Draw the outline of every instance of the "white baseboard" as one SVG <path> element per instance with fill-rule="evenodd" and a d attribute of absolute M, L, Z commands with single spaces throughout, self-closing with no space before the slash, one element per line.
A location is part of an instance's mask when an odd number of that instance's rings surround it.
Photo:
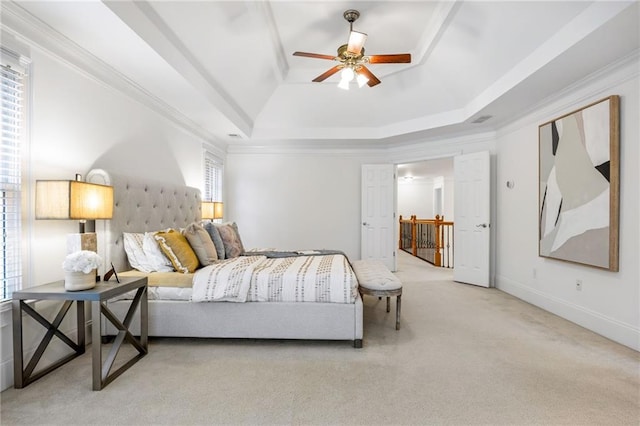
<path fill-rule="evenodd" d="M 543 293 L 517 282 L 501 276 L 496 276 L 496 288 L 525 301 L 559 316 L 616 342 L 640 352 L 640 329 L 628 324 L 578 305 L 573 304 L 548 294 Z"/>
<path fill-rule="evenodd" d="M 5 360 L 0 364 L 0 391 L 3 391 L 13 386 L 14 381 L 13 380 L 14 375 L 13 372 L 13 358 Z"/>

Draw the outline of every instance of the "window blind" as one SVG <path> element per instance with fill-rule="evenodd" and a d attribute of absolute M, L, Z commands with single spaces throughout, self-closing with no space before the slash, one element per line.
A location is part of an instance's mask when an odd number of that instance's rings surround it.
<path fill-rule="evenodd" d="M 203 201 L 222 201 L 222 174 L 223 168 L 222 163 L 216 156 L 205 150 L 204 161 L 204 188 Z"/>
<path fill-rule="evenodd" d="M 1 99 L 2 105 L 2 137 L 0 147 L 0 211 L 2 250 L 2 258 L 0 264 L 0 277 L 2 281 L 2 300 L 10 299 L 13 291 L 20 288 L 22 276 L 21 257 L 21 148 L 23 130 L 24 84 L 24 74 L 3 63 L 0 67 Z"/>

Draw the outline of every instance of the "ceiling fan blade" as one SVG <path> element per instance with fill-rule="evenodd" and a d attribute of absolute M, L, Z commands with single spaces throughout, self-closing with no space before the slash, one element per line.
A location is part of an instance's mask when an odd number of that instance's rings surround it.
<path fill-rule="evenodd" d="M 321 82 L 325 80 L 327 78 L 338 72 L 344 66 L 340 65 L 335 66 L 319 76 L 312 80 L 314 82 Z"/>
<path fill-rule="evenodd" d="M 351 31 L 350 34 L 347 47 L 347 52 L 355 55 L 359 55 L 362 50 L 367 37 L 367 34 L 355 31 Z"/>
<path fill-rule="evenodd" d="M 369 55 L 369 63 L 375 64 L 378 63 L 411 63 L 411 54 L 406 53 L 404 54 L 397 54 L 375 55 Z"/>
<path fill-rule="evenodd" d="M 358 73 L 365 75 L 368 79 L 367 86 L 372 87 L 382 82 L 367 68 L 363 64 L 358 71 Z"/>
<path fill-rule="evenodd" d="M 335 56 L 320 54 L 304 52 L 299 52 L 297 51 L 293 53 L 294 56 L 298 56 L 314 58 L 331 60 L 335 60 Z"/>

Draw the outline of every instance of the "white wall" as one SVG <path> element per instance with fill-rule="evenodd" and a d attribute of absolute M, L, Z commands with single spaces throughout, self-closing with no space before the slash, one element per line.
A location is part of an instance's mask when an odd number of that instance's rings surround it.
<path fill-rule="evenodd" d="M 235 221 L 238 225 L 245 248 L 312 249 L 339 249 L 356 259 L 360 257 L 360 187 L 361 161 L 357 157 L 334 154 L 236 154 L 228 153 L 225 171 L 226 193 L 225 220 Z"/>
<path fill-rule="evenodd" d="M 403 182 L 401 178 L 398 183 L 398 214 L 403 216 L 403 219 L 409 219 L 412 214 L 417 215 L 417 218 L 427 219 L 434 218 L 434 180 L 430 179 L 420 180 L 415 179 L 412 181 Z M 445 177 L 443 181 L 442 189 L 443 193 L 443 214 L 446 220 L 453 220 L 454 216 L 454 207 L 453 203 L 455 190 L 453 178 Z"/>
<path fill-rule="evenodd" d="M 360 207 L 361 201 L 360 188 L 362 164 L 390 163 L 396 164 L 433 159 L 484 150 L 493 150 L 493 135 L 482 135 L 439 141 L 421 142 L 392 149 L 364 150 L 357 152 L 334 150 L 324 150 L 265 148 L 229 148 L 225 169 L 225 220 L 237 221 L 245 248 L 311 249 L 318 248 L 340 249 L 353 259 L 360 259 L 360 240 L 361 228 Z M 450 200 L 445 195 L 445 210 L 453 198 L 452 190 Z M 432 194 L 427 195 L 432 204 Z"/>
<path fill-rule="evenodd" d="M 61 265 L 66 255 L 66 234 L 78 232 L 78 223 L 73 221 L 34 220 L 33 206 L 35 181 L 39 179 L 74 179 L 76 172 L 85 175 L 91 168 L 103 168 L 112 172 L 166 182 L 181 183 L 200 188 L 202 180 L 202 141 L 179 129 L 168 120 L 132 99 L 61 62 L 32 46 L 30 54 L 32 60 L 31 79 L 32 91 L 30 139 L 26 162 L 28 168 L 23 177 L 28 198 L 23 215 L 25 257 L 23 261 L 24 277 L 23 286 L 28 287 L 64 278 Z M 0 337 L 1 343 L 0 364 L 3 389 L 13 384 L 11 329 L 11 313 L 6 304 L 0 313 Z M 44 328 L 27 326 L 24 333 L 25 351 L 32 351 L 37 343 L 37 336 Z M 70 314 L 63 327 L 72 337 L 75 333 L 75 318 Z M 60 344 L 51 349 L 53 355 L 64 345 Z M 47 304 L 38 303 L 39 310 Z"/>
<path fill-rule="evenodd" d="M 448 221 L 454 221 L 454 200 L 455 188 L 454 181 L 453 177 L 445 177 L 443 189 L 444 193 L 444 198 L 443 211 L 444 219 Z"/>
<path fill-rule="evenodd" d="M 502 130 L 497 141 L 497 237 L 496 282 L 498 288 L 586 327 L 622 344 L 640 350 L 640 233 L 638 215 L 640 204 L 638 185 L 640 181 L 639 170 L 639 94 L 638 63 L 637 58 L 629 64 L 611 69 L 585 86 L 567 93 L 548 106 L 542 107 L 516 123 Z M 538 257 L 538 125 L 595 101 L 616 94 L 621 96 L 620 166 L 620 209 L 619 272 L 612 272 L 550 259 Z M 509 190 L 504 183 L 511 179 L 516 186 Z M 582 280 L 582 291 L 576 291 L 576 279 Z"/>
<path fill-rule="evenodd" d="M 31 191 L 36 179 L 73 179 L 76 172 L 85 175 L 91 168 L 103 168 L 111 172 L 165 182 L 180 183 L 200 187 L 202 182 L 202 141 L 195 139 L 139 103 L 79 73 L 35 49 L 32 53 L 33 67 L 33 114 L 31 118 L 30 175 Z M 39 284 L 62 278 L 61 264 L 65 254 L 66 233 L 77 232 L 77 223 L 73 221 L 33 221 L 32 211 L 27 211 L 28 221 L 34 232 L 33 239 L 37 244 L 30 244 L 33 263 L 32 284 Z"/>
<path fill-rule="evenodd" d="M 433 192 L 434 188 L 432 179 L 415 179 L 405 182 L 402 178 L 398 182 L 398 192 L 397 196 L 398 200 L 398 215 L 400 215 L 405 219 L 410 219 L 411 215 L 415 215 L 420 219 L 426 219 L 433 218 L 434 198 Z"/>

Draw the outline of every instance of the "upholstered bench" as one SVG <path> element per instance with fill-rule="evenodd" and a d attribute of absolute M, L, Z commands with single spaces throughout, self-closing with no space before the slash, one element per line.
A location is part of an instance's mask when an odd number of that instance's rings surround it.
<path fill-rule="evenodd" d="M 362 295 L 368 295 L 382 297 L 386 297 L 386 311 L 390 313 L 390 297 L 396 296 L 396 330 L 400 329 L 401 296 L 402 294 L 402 283 L 381 261 L 375 260 L 358 260 L 351 263 L 358 280 L 359 286 L 359 290 Z"/>

